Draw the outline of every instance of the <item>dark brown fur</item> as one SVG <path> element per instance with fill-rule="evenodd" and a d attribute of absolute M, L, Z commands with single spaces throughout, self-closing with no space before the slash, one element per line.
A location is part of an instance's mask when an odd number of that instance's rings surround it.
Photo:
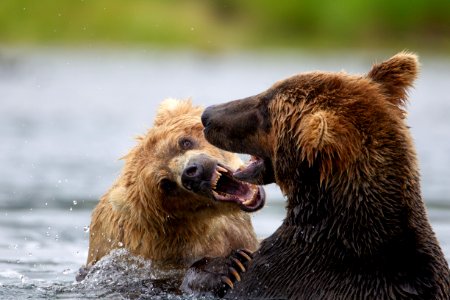
<path fill-rule="evenodd" d="M 387 61 L 374 66 L 367 76 L 319 72 L 300 74 L 278 82 L 268 90 L 258 95 L 206 109 L 202 117 L 207 139 L 213 144 L 226 150 L 251 154 L 263 158 L 266 164 L 253 180 L 262 183 L 276 182 L 287 197 L 287 215 L 281 227 L 271 236 L 262 242 L 248 271 L 227 296 L 231 298 L 350 299 L 450 299 L 450 275 L 447 263 L 429 223 L 421 196 L 419 175 L 414 147 L 404 117 L 404 103 L 407 91 L 417 76 L 418 64 L 416 56 L 408 53 L 400 53 Z"/>

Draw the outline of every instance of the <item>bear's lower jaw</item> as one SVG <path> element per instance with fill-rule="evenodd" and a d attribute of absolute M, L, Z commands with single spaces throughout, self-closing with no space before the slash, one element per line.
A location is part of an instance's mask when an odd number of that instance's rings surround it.
<path fill-rule="evenodd" d="M 256 156 L 252 155 L 250 160 L 246 164 L 246 165 L 240 168 L 233 173 L 234 178 L 239 179 L 237 180 L 248 182 L 254 184 L 269 184 L 274 182 L 274 177 L 272 165 L 270 159 L 266 159 Z"/>
<path fill-rule="evenodd" d="M 220 192 L 212 191 L 214 197 L 216 201 L 223 202 L 233 202 L 237 204 L 243 211 L 250 212 L 254 212 L 260 209 L 264 206 L 265 202 L 265 193 L 263 187 L 255 187 L 257 189 L 252 191 L 250 196 L 248 199 L 239 197 L 239 196 L 224 193 Z"/>
<path fill-rule="evenodd" d="M 239 205 L 239 206 L 243 211 L 252 212 L 260 209 L 264 206 L 265 200 L 265 193 L 263 188 L 259 186 L 238 180 L 234 177 L 232 171 L 224 166 L 218 165 L 211 179 L 211 189 L 213 198 L 217 201 L 222 202 L 233 202 Z"/>

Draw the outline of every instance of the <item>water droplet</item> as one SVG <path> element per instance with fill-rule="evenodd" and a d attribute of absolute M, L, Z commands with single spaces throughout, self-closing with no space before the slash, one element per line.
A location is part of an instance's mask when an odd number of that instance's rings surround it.
<path fill-rule="evenodd" d="M 77 205 L 77 201 L 75 199 L 73 202 L 73 205 Z"/>
<path fill-rule="evenodd" d="M 90 227 L 88 226 L 84 226 L 83 229 L 83 231 L 87 233 L 88 232 L 90 231 Z"/>
<path fill-rule="evenodd" d="M 59 235 L 57 233 L 55 236 L 55 240 L 58 241 L 59 239 Z"/>
<path fill-rule="evenodd" d="M 62 183 L 62 180 L 60 179 L 59 178 L 58 183 Z"/>
<path fill-rule="evenodd" d="M 18 244 L 15 244 L 14 247 L 14 249 L 18 249 Z"/>
<path fill-rule="evenodd" d="M 118 246 L 121 247 L 123 247 L 124 244 L 122 242 L 118 242 Z"/>
<path fill-rule="evenodd" d="M 45 202 L 45 206 L 48 206 L 48 204 L 49 203 Z"/>
<path fill-rule="evenodd" d="M 47 231 L 45 235 L 48 237 L 50 237 L 50 233 Z"/>
<path fill-rule="evenodd" d="M 50 227 L 49 225 L 48 230 L 51 230 L 51 226 Z"/>
<path fill-rule="evenodd" d="M 31 257 L 32 255 L 31 251 L 30 253 L 29 251 L 28 256 Z"/>
<path fill-rule="evenodd" d="M 69 211 L 72 211 L 74 209 L 71 207 L 70 206 Z"/>

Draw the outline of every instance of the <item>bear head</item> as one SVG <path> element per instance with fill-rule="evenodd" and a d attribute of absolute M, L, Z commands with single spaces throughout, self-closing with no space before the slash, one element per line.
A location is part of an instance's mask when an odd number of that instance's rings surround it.
<path fill-rule="evenodd" d="M 392 186 L 392 179 L 398 179 L 393 189 L 400 190 L 418 178 L 415 172 L 415 156 L 407 128 L 403 120 L 405 116 L 404 107 L 407 94 L 407 88 L 411 86 L 418 73 L 418 61 L 415 55 L 403 52 L 382 63 L 374 65 L 367 75 L 350 75 L 345 73 L 313 72 L 299 74 L 277 82 L 269 89 L 257 95 L 243 99 L 208 107 L 202 115 L 206 139 L 213 144 L 228 151 L 251 154 L 252 158 L 247 166 L 234 174 L 238 179 L 261 184 L 276 182 L 285 194 L 291 195 L 293 187 L 298 186 L 298 182 L 335 186 L 341 183 L 342 190 L 348 188 L 347 183 L 365 178 L 370 181 L 386 181 L 388 186 Z M 405 178 L 404 174 L 413 174 L 409 178 Z M 346 175 L 350 180 L 340 180 Z M 395 191 L 384 191 L 391 194 Z"/>
<path fill-rule="evenodd" d="M 202 132 L 203 128 L 200 118 L 202 108 L 192 106 L 190 101 L 167 99 L 160 106 L 155 119 L 153 127 L 143 136 L 137 138 L 138 143 L 124 158 L 125 164 L 122 174 L 117 183 L 112 189 L 109 195 L 109 200 L 115 209 L 122 213 L 141 214 L 129 217 L 152 218 L 151 223 L 163 224 L 166 219 L 202 218 L 201 213 L 205 213 L 209 217 L 230 212 L 243 211 L 254 211 L 264 205 L 265 197 L 262 187 L 236 180 L 231 174 L 243 163 L 238 156 L 232 153 L 224 151 L 213 146 L 206 141 Z"/>

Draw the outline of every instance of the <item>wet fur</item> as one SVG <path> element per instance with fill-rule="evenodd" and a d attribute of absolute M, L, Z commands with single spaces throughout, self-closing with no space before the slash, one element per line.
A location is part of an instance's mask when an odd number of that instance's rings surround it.
<path fill-rule="evenodd" d="M 90 228 L 90 238 L 87 265 L 92 265 L 113 249 L 123 247 L 128 249 L 133 254 L 152 260 L 155 266 L 163 268 L 186 268 L 194 261 L 205 256 L 215 257 L 226 256 L 234 249 L 243 247 L 255 250 L 258 245 L 249 216 L 240 210 L 236 205 L 225 203 L 215 203 L 210 199 L 199 196 L 180 187 L 180 175 L 185 164 L 193 155 L 200 154 L 207 155 L 235 168 L 241 164 L 240 159 L 234 154 L 218 149 L 207 142 L 202 133 L 203 127 L 200 121 L 201 108 L 192 106 L 191 101 L 181 101 L 170 99 L 163 102 L 155 119 L 154 126 L 144 135 L 137 138 L 137 144 L 124 158 L 125 163 L 121 174 L 109 191 L 103 196 L 93 212 Z M 163 178 L 167 178 L 177 183 L 178 187 L 168 194 L 161 190 L 160 183 Z M 195 145 L 192 149 L 186 151 L 179 148 L 178 141 L 185 136 L 193 140 Z"/>
<path fill-rule="evenodd" d="M 209 108 L 203 114 L 206 138 L 212 143 L 224 149 L 256 155 L 271 163 L 266 169 L 273 169 L 273 177 L 287 198 L 287 212 L 285 220 L 275 233 L 263 241 L 248 270 L 227 297 L 231 298 L 318 299 L 450 299 L 450 275 L 447 263 L 428 220 L 420 190 L 420 180 L 414 146 L 406 124 L 404 106 L 407 93 L 418 73 L 418 57 L 409 53 L 401 53 L 386 61 L 373 67 L 366 76 L 358 76 L 341 73 L 316 72 L 300 74 L 278 82 L 268 90 L 258 95 Z M 258 179 L 260 183 L 270 183 L 270 175 L 263 172 Z"/>

